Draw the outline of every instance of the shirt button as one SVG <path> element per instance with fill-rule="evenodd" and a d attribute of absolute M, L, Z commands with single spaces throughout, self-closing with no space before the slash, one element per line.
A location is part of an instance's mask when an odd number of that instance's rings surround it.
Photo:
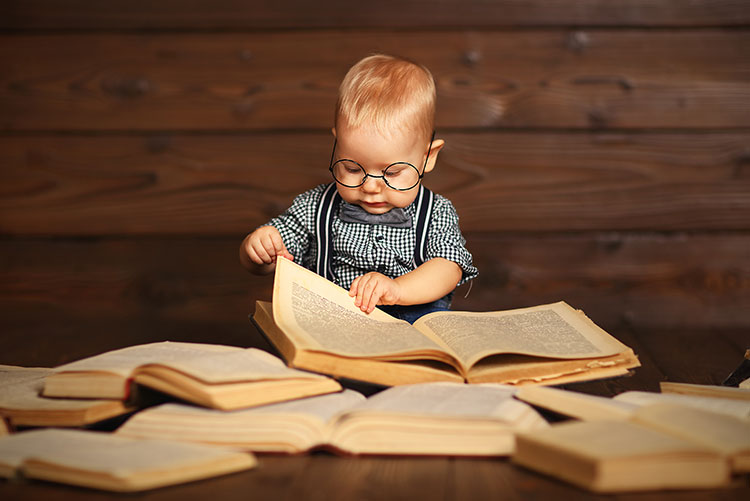
<path fill-rule="evenodd" d="M 386 268 L 388 268 L 384 265 L 382 264 L 378 266 L 378 272 L 381 272 L 379 273 L 384 274 L 386 272 Z"/>
<path fill-rule="evenodd" d="M 376 235 L 375 238 L 375 240 L 379 242 L 383 241 L 384 237 L 383 235 Z"/>

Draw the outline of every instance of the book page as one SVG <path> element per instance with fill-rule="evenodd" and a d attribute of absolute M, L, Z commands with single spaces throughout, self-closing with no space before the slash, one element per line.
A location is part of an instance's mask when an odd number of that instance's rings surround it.
<path fill-rule="evenodd" d="M 444 351 L 437 343 L 427 338 L 405 321 L 396 319 L 378 309 L 369 314 L 364 313 L 354 305 L 354 299 L 342 288 L 302 267 L 282 258 L 277 261 L 273 299 L 273 312 L 276 323 L 298 347 L 310 350 L 322 350 L 344 356 L 374 358 L 385 355 L 391 359 L 414 359 L 428 352 Z M 397 358 L 393 355 L 405 355 Z"/>
<path fill-rule="evenodd" d="M 573 359 L 602 357 L 620 353 L 627 348 L 592 322 L 584 315 L 563 302 L 505 311 L 481 313 L 463 312 L 438 312 L 426 315 L 417 321 L 414 326 L 429 336 L 437 337 L 448 345 L 465 366 L 469 367 L 482 358 L 495 354 L 519 354 L 562 359 Z"/>
<path fill-rule="evenodd" d="M 202 356 L 213 353 L 228 353 L 244 349 L 230 346 L 174 342 L 165 341 L 128 347 L 107 352 L 59 366 L 54 368 L 55 372 L 70 371 L 101 371 L 114 373 L 127 378 L 136 367 L 144 364 L 162 362 L 168 362 L 196 356 L 196 348 L 200 346 Z"/>
<path fill-rule="evenodd" d="M 205 353 L 200 345 L 181 346 L 181 353 L 170 360 L 159 360 L 158 365 L 166 366 L 186 373 L 204 382 L 211 383 L 225 383 L 237 381 L 250 381 L 292 379 L 328 379 L 327 376 L 312 373 L 287 367 L 280 359 L 266 352 L 255 348 L 239 349 L 232 351 L 212 353 Z M 142 366 L 145 371 L 148 366 Z"/>
<path fill-rule="evenodd" d="M 0 439 L 0 462 L 18 467 L 26 460 L 35 459 L 85 471 L 96 472 L 104 472 L 119 477 L 126 477 L 136 473 L 159 469 L 183 467 L 208 462 L 218 458 L 239 453 L 201 445 L 157 440 L 141 440 L 116 436 L 108 433 L 72 430 L 46 429 L 20 433 Z"/>
<path fill-rule="evenodd" d="M 427 383 L 393 387 L 372 396 L 362 403 L 351 409 L 350 413 L 369 412 L 375 411 L 390 414 L 415 415 L 421 416 L 430 415 L 445 417 L 470 418 L 500 418 L 512 422 L 529 409 L 527 405 L 513 399 L 514 389 L 504 385 L 494 384 L 485 384 L 469 385 L 457 383 Z"/>
<path fill-rule="evenodd" d="M 325 377 L 286 367 L 281 360 L 259 349 L 207 344 L 175 342 L 167 341 L 129 347 L 105 353 L 55 368 L 55 372 L 70 371 L 101 371 L 112 372 L 128 377 L 139 367 L 157 364 L 179 370 L 205 382 L 214 383 L 268 379 L 299 378 L 323 378 Z"/>
<path fill-rule="evenodd" d="M 41 397 L 40 394 L 44 386 L 44 378 L 54 372 L 49 368 L 26 368 L 0 365 L 0 410 L 0 414 L 4 408 L 9 411 L 16 410 L 54 411 L 68 411 L 88 409 L 103 403 L 114 406 L 118 406 L 124 410 L 123 403 L 103 400 L 79 399 L 58 399 Z"/>
<path fill-rule="evenodd" d="M 659 403 L 667 404 L 682 405 L 710 411 L 734 416 L 746 420 L 750 420 L 750 402 L 738 400 L 709 397 L 704 397 L 689 395 L 656 393 L 637 391 L 627 391 L 614 397 L 615 400 L 642 406 Z"/>
<path fill-rule="evenodd" d="M 211 417 L 219 417 L 225 422 L 236 422 L 241 424 L 244 420 L 266 414 L 275 416 L 282 415 L 300 415 L 311 416 L 322 423 L 326 422 L 334 415 L 352 407 L 365 400 L 364 396 L 357 392 L 347 389 L 341 392 L 293 400 L 246 409 L 229 411 L 218 410 L 176 403 L 167 403 L 154 408 L 142 411 L 127 422 L 137 421 L 140 415 L 161 416 L 178 416 L 182 415 L 201 418 L 202 416 Z"/>
<path fill-rule="evenodd" d="M 750 450 L 750 422 L 730 416 L 696 408 L 685 408 L 684 406 L 667 404 L 652 404 L 640 408 L 634 413 L 632 420 L 637 423 L 692 441 L 699 443 L 727 454 Z"/>

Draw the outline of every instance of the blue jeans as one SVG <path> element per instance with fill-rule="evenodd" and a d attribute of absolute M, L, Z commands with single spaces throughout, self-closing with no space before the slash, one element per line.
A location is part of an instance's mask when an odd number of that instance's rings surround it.
<path fill-rule="evenodd" d="M 452 294 L 449 294 L 433 302 L 422 304 L 405 306 L 401 305 L 397 305 L 377 306 L 382 310 L 392 316 L 399 319 L 408 321 L 410 323 L 414 323 L 417 319 L 426 314 L 438 311 L 446 311 L 450 310 Z"/>

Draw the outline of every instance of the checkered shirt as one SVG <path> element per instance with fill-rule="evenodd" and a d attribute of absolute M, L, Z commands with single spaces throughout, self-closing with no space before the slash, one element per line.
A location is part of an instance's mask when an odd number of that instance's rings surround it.
<path fill-rule="evenodd" d="M 354 278 L 372 271 L 377 271 L 391 278 L 395 278 L 415 269 L 414 256 L 416 241 L 416 224 L 415 220 L 416 202 L 403 209 L 413 218 L 412 228 L 398 228 L 380 225 L 346 222 L 341 220 L 337 211 L 332 222 L 333 246 L 332 269 L 336 284 L 348 290 Z M 294 257 L 295 262 L 314 271 L 316 267 L 315 214 L 320 200 L 327 185 L 322 184 L 296 197 L 290 208 L 267 223 L 278 229 L 287 249 Z M 425 261 L 439 256 L 456 263 L 463 269 L 460 285 L 476 277 L 479 271 L 472 265 L 472 257 L 465 247 L 465 240 L 460 232 L 458 216 L 451 202 L 436 193 L 428 232 Z"/>

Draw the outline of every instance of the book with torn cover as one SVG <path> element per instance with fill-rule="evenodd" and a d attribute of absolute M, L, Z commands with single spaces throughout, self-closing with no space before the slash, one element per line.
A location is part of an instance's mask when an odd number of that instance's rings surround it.
<path fill-rule="evenodd" d="M 512 398 L 513 390 L 507 386 L 491 384 L 469 385 L 457 383 L 426 383 L 393 387 L 367 398 L 352 390 L 238 411 L 225 412 L 177 404 L 167 404 L 144 410 L 133 416 L 115 432 L 119 435 L 144 438 L 159 437 L 167 439 L 230 446 L 258 452 L 300 453 L 320 448 L 348 454 L 409 455 L 445 455 L 494 456 L 508 455 L 513 451 L 516 433 L 520 430 L 534 430 L 548 428 L 546 421 L 529 406 Z"/>
<path fill-rule="evenodd" d="M 127 399 L 131 381 L 197 404 L 222 409 L 235 409 L 338 391 L 342 388 L 338 382 L 326 376 L 288 368 L 276 357 L 259 349 L 196 343 L 171 342 L 167 341 L 129 347 L 108 352 L 57 367 L 52 375 L 46 377 L 43 396 L 51 397 Z"/>
<path fill-rule="evenodd" d="M 581 312 L 562 302 L 514 310 L 478 313 L 449 311 L 428 314 L 412 324 L 395 318 L 378 309 L 367 315 L 357 308 L 345 289 L 282 257 L 277 262 L 272 303 L 257 301 L 253 320 L 290 366 L 327 374 L 390 386 L 394 385 L 435 381 L 448 381 L 476 383 L 490 382 L 510 384 L 556 384 L 622 375 L 640 364 L 632 350 L 600 328 Z"/>
<path fill-rule="evenodd" d="M 249 453 L 201 445 L 157 440 L 132 439 L 107 433 L 79 430 L 44 429 L 21 432 L 0 438 L 0 477 L 10 478 L 20 474 L 25 477 L 105 490 L 123 492 L 139 491 L 207 478 L 249 469 L 256 465 L 256 458 Z"/>
<path fill-rule="evenodd" d="M 607 493 L 645 490 L 714 488 L 728 485 L 730 478 L 729 462 L 723 454 L 700 444 L 629 421 L 599 421 L 572 421 L 556 424 L 545 430 L 539 430 L 533 433 L 520 433 L 517 438 L 516 451 L 511 460 L 515 463 L 598 493 Z"/>
<path fill-rule="evenodd" d="M 0 365 L 0 414 L 12 427 L 27 426 L 81 426 L 97 422 L 130 412 L 134 409 L 117 400 L 66 399 L 40 397 L 45 378 L 54 372 L 49 368 L 32 368 L 4 365 Z"/>

